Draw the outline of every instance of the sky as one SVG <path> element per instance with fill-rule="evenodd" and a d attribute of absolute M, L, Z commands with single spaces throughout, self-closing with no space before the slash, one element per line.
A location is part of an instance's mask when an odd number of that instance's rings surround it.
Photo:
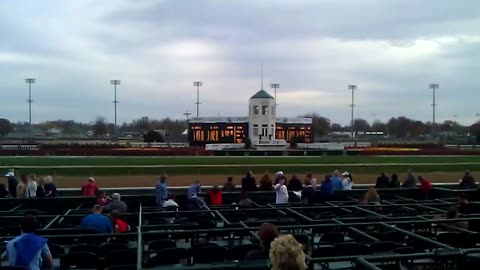
<path fill-rule="evenodd" d="M 261 88 L 260 67 L 264 66 L 264 89 L 273 94 L 270 83 L 280 83 L 277 93 L 277 116 L 293 117 L 315 112 L 338 123 L 347 124 L 350 120 L 351 93 L 346 86 L 353 84 L 358 86 L 355 95 L 355 118 L 384 121 L 400 115 L 424 121 L 432 120 L 432 90 L 428 88 L 430 83 L 438 83 L 437 98 L 437 121 L 453 119 L 464 124 L 472 124 L 478 118 L 480 93 L 480 0 L 424 0 L 420 1 L 390 0 L 170 0 L 55 0 L 2 1 L 0 11 L 0 116 L 15 121 L 28 121 L 28 87 L 24 79 L 32 76 L 37 81 L 32 86 L 32 106 L 33 122 L 61 119 L 90 122 L 100 115 L 112 122 L 114 115 L 112 78 L 122 80 L 117 89 L 119 123 L 142 117 L 184 119 L 184 111 L 195 113 L 196 90 L 192 81 L 203 81 L 200 91 L 200 116 L 246 116 L 248 112 L 248 99 Z"/>

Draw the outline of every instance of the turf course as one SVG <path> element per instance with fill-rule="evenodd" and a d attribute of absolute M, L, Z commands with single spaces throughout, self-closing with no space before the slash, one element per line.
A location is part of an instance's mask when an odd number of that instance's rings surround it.
<path fill-rule="evenodd" d="M 17 171 L 28 173 L 80 176 L 89 175 L 154 175 L 164 172 L 175 175 L 210 174 L 240 174 L 249 168 L 258 172 L 282 170 L 301 173 L 309 172 L 320 173 L 326 173 L 336 169 L 349 169 L 358 173 L 377 173 L 383 170 L 399 172 L 413 168 L 419 172 L 461 172 L 467 169 L 474 171 L 480 171 L 480 156 L 396 156 L 392 157 L 374 156 L 327 156 L 323 157 L 0 157 L 0 170 L 5 171 L 14 167 Z"/>

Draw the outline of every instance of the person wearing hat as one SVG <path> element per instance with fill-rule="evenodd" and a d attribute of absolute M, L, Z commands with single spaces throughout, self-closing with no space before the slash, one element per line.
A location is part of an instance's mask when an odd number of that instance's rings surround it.
<path fill-rule="evenodd" d="M 18 182 L 16 178 L 15 177 L 13 172 L 9 172 L 4 176 L 7 178 L 8 184 L 7 182 L 8 188 L 8 193 L 9 193 L 11 197 L 16 198 L 17 196 L 17 192 L 16 192 L 18 184 Z"/>
<path fill-rule="evenodd" d="M 84 196 L 96 196 L 99 190 L 99 188 L 95 181 L 93 177 L 91 177 L 82 185 L 81 189 L 83 197 Z"/>
<path fill-rule="evenodd" d="M 281 180 L 284 180 L 285 181 L 285 185 L 287 185 L 287 181 L 286 176 L 285 176 L 283 171 L 279 171 L 275 173 L 275 177 L 274 184 L 275 185 L 279 183 L 280 183 Z"/>
<path fill-rule="evenodd" d="M 350 174 L 348 172 L 344 172 L 342 175 L 343 179 L 342 182 L 343 190 L 351 190 L 353 185 L 353 181 L 350 177 Z"/>

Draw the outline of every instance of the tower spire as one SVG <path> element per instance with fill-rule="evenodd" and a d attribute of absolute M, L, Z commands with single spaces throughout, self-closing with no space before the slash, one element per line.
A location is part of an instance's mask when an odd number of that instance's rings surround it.
<path fill-rule="evenodd" d="M 263 63 L 261 63 L 261 90 L 263 90 Z"/>

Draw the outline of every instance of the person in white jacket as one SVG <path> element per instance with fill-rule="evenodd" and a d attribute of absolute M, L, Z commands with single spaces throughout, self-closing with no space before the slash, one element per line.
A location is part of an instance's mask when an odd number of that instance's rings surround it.
<path fill-rule="evenodd" d="M 36 175 L 32 174 L 31 174 L 28 176 L 28 180 L 26 188 L 26 197 L 28 198 L 32 198 L 36 197 L 37 186 L 36 177 L 37 179 Z"/>
<path fill-rule="evenodd" d="M 345 172 L 342 174 L 343 178 L 342 182 L 343 190 L 351 190 L 353 185 L 353 181 L 350 176 L 350 173 L 346 172 Z"/>

